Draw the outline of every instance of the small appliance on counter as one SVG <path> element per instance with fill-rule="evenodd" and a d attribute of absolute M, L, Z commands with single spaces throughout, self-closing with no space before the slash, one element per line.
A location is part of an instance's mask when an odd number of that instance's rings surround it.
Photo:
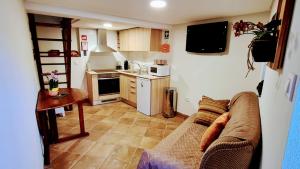
<path fill-rule="evenodd" d="M 156 65 L 167 65 L 167 60 L 159 59 L 155 59 L 154 62 Z"/>
<path fill-rule="evenodd" d="M 124 62 L 124 70 L 128 70 L 129 68 L 129 63 L 126 59 Z"/>
<path fill-rule="evenodd" d="M 117 62 L 116 69 L 117 70 L 121 70 L 122 68 L 121 62 Z"/>
<path fill-rule="evenodd" d="M 155 76 L 169 76 L 170 74 L 170 66 L 168 65 L 153 65 L 149 66 L 149 74 Z"/>

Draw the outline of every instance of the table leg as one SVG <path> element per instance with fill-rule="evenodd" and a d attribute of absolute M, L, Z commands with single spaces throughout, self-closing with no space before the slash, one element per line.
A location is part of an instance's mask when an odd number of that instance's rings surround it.
<path fill-rule="evenodd" d="M 48 141 L 49 137 L 48 136 L 49 132 L 48 125 L 48 121 L 46 113 L 46 111 L 42 111 L 44 112 L 38 112 L 38 115 L 37 115 L 39 119 L 41 129 L 39 130 L 41 130 L 41 134 L 43 139 L 44 151 L 44 163 L 45 165 L 49 165 L 50 164 L 50 160 L 49 143 L 49 139 Z"/>
<path fill-rule="evenodd" d="M 82 102 L 78 102 L 78 107 L 79 117 L 80 129 L 80 133 L 83 134 L 85 133 L 84 118 L 83 111 L 83 107 Z"/>
<path fill-rule="evenodd" d="M 48 111 L 49 121 L 51 136 L 51 143 L 57 143 L 58 141 L 58 129 L 57 125 L 56 116 L 55 109 L 51 109 L 49 110 Z"/>
<path fill-rule="evenodd" d="M 89 133 L 87 132 L 85 132 L 84 121 L 83 109 L 82 102 L 78 102 L 77 105 L 78 103 L 78 107 L 79 121 L 80 129 L 80 133 L 78 134 L 73 135 L 61 138 L 58 139 L 58 142 L 62 142 L 67 141 L 78 138 L 82 137 L 89 136 Z"/>

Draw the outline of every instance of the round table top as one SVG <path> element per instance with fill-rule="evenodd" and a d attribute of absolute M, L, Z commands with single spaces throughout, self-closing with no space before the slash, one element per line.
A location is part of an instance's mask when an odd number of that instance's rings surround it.
<path fill-rule="evenodd" d="M 87 97 L 86 93 L 83 91 L 79 89 L 73 88 L 59 88 L 59 95 L 57 96 L 50 96 L 48 95 L 48 91 L 47 89 L 41 90 L 39 91 L 38 98 L 37 107 L 37 111 L 45 111 L 51 109 L 62 107 L 73 104 L 86 99 Z"/>

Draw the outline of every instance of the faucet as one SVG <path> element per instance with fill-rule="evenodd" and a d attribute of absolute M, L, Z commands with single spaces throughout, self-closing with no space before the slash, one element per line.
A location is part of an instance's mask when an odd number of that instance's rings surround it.
<path fill-rule="evenodd" d="M 134 65 L 135 64 L 139 67 L 138 74 L 141 74 L 141 70 L 142 68 L 141 64 L 137 63 L 139 62 L 132 61 L 131 64 Z"/>

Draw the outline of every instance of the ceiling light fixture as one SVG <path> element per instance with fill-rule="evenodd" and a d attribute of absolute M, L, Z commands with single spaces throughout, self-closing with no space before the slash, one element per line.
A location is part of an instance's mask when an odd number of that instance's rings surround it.
<path fill-rule="evenodd" d="M 163 8 L 167 5 L 166 1 L 160 0 L 154 0 L 150 2 L 150 6 L 154 8 Z"/>
<path fill-rule="evenodd" d="M 107 28 L 111 28 L 112 26 L 112 24 L 110 23 L 104 23 L 103 26 Z"/>

